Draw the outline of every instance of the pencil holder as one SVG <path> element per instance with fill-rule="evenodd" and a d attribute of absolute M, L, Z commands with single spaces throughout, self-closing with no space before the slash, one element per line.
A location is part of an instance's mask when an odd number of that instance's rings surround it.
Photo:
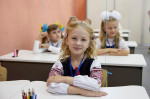
<path fill-rule="evenodd" d="M 26 93 L 23 89 L 22 94 L 22 99 L 37 99 L 37 95 L 35 93 L 33 87 L 31 92 L 29 88 L 27 92 Z"/>
<path fill-rule="evenodd" d="M 14 56 L 12 57 L 18 57 L 19 53 L 19 49 L 15 49 L 14 52 Z"/>

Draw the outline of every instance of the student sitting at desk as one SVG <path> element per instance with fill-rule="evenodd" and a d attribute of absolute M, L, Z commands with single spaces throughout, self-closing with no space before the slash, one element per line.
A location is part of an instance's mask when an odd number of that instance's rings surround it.
<path fill-rule="evenodd" d="M 118 21 L 120 20 L 121 16 L 119 12 L 115 11 L 110 12 L 108 11 L 104 11 L 101 15 L 102 21 L 101 25 L 101 29 L 100 38 L 99 37 L 96 41 L 97 53 L 98 55 L 102 55 L 106 54 L 110 55 L 125 56 L 129 54 L 129 49 L 124 39 L 120 37 L 120 35 L 118 29 Z M 107 27 L 106 25 L 107 23 Z"/>
<path fill-rule="evenodd" d="M 41 53 L 45 51 L 51 51 L 52 53 L 59 54 L 61 47 L 60 49 L 62 40 L 61 38 L 61 34 L 62 35 L 60 26 L 56 24 L 51 24 L 53 25 L 49 25 L 47 31 L 48 32 L 42 32 L 39 37 L 38 40 L 35 41 L 33 50 L 35 54 L 36 53 Z"/>
<path fill-rule="evenodd" d="M 93 39 L 93 31 L 89 24 L 83 21 L 76 21 L 76 22 L 69 24 L 68 28 L 67 26 L 66 34 L 63 40 L 62 45 L 62 53 L 60 57 L 60 60 L 55 63 L 52 68 L 48 79 L 47 80 L 48 91 L 52 93 L 59 94 L 77 94 L 85 96 L 89 96 L 97 97 L 104 96 L 107 94 L 104 92 L 99 91 L 99 89 L 101 85 L 102 74 L 101 65 L 99 61 L 95 59 L 94 60 L 95 54 L 95 42 Z"/>

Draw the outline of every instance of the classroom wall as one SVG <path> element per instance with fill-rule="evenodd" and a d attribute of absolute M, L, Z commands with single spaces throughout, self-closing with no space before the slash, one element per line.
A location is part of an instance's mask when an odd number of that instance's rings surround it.
<path fill-rule="evenodd" d="M 122 18 L 120 22 L 122 25 L 123 29 L 127 29 L 131 30 L 131 31 L 129 35 L 129 40 L 131 41 L 135 41 L 139 44 L 141 44 L 142 43 L 141 38 L 142 40 L 141 34 L 142 36 L 142 14 L 143 8 L 142 10 L 143 6 L 143 0 L 116 0 L 116 11 L 117 9 L 120 13 L 121 11 L 122 17 Z"/>
<path fill-rule="evenodd" d="M 32 50 L 35 39 L 37 39 L 39 32 L 40 25 L 44 23 L 51 24 L 56 22 L 57 21 L 58 21 L 65 26 L 70 16 L 76 15 L 78 19 L 85 19 L 86 12 L 85 11 L 85 4 L 86 0 L 1 0 L 0 7 L 1 18 L 0 19 L 0 55 L 3 55 L 11 52 L 15 50 L 13 49 L 18 49 Z"/>
<path fill-rule="evenodd" d="M 74 0 L 75 6 L 74 4 L 75 8 L 75 13 L 76 17 L 80 20 L 85 20 L 86 16 L 86 0 Z M 80 2 L 79 3 L 79 1 L 80 1 Z"/>
<path fill-rule="evenodd" d="M 145 11 L 141 14 L 143 15 L 142 20 L 142 25 L 143 23 L 142 28 L 142 36 L 141 34 L 142 38 L 142 41 L 143 45 L 148 46 L 150 46 L 150 16 L 148 15 L 148 11 L 150 11 L 150 0 L 144 0 L 143 3 L 143 11 Z"/>

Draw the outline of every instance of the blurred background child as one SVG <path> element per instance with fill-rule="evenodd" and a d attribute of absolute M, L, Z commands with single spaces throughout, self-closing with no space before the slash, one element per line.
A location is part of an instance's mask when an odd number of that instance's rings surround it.
<path fill-rule="evenodd" d="M 110 12 L 108 11 L 104 11 L 101 15 L 102 20 L 101 25 L 100 37 L 96 40 L 97 44 L 97 54 L 100 55 L 106 54 L 110 55 L 125 56 L 129 54 L 129 49 L 125 41 L 121 36 L 120 38 L 120 34 L 118 28 L 118 23 L 119 25 L 118 21 L 120 20 L 121 16 L 119 12 L 115 11 Z"/>
<path fill-rule="evenodd" d="M 36 53 L 41 53 L 45 51 L 49 51 L 56 54 L 59 54 L 61 45 L 62 39 L 61 40 L 62 32 L 60 26 L 56 24 L 52 24 L 48 26 L 47 32 L 42 32 L 39 36 L 38 40 L 35 41 L 33 50 L 35 54 Z"/>

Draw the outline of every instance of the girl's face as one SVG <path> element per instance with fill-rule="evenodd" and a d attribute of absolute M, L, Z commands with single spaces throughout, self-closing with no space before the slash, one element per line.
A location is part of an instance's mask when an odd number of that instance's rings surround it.
<path fill-rule="evenodd" d="M 110 38 L 114 38 L 118 31 L 118 22 L 117 21 L 113 21 L 109 22 L 108 20 L 107 25 L 107 37 Z M 106 33 L 106 28 L 105 30 L 106 26 L 106 24 L 104 28 L 104 29 Z"/>
<path fill-rule="evenodd" d="M 59 40 L 61 39 L 61 32 L 60 28 L 55 29 L 57 30 L 52 30 L 48 35 L 51 41 L 55 43 Z"/>
<path fill-rule="evenodd" d="M 72 55 L 83 55 L 86 50 L 89 46 L 90 42 L 90 36 L 88 32 L 83 28 L 79 26 L 73 30 L 69 33 L 67 40 L 66 38 L 66 43 L 69 47 L 69 49 Z"/>

